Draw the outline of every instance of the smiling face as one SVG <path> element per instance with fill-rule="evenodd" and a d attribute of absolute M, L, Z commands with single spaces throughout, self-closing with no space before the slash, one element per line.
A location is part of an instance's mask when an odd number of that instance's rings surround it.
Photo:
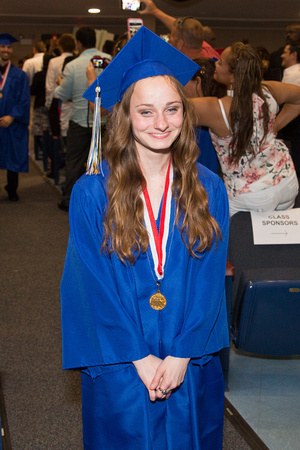
<path fill-rule="evenodd" d="M 11 45 L 1 44 L 0 45 L 0 59 L 5 63 L 9 60 L 11 55 L 13 51 L 12 47 Z"/>
<path fill-rule="evenodd" d="M 216 63 L 216 71 L 215 69 L 214 79 L 218 82 L 227 86 L 228 88 L 234 81 L 234 75 L 230 70 L 229 66 L 228 61 L 231 55 L 231 48 L 227 47 L 223 52 L 220 58 Z"/>
<path fill-rule="evenodd" d="M 290 45 L 286 45 L 283 52 L 281 56 L 282 60 L 282 66 L 285 68 L 287 68 L 297 63 L 297 56 L 295 52 L 291 54 Z"/>
<path fill-rule="evenodd" d="M 176 88 L 168 78 L 164 76 L 156 76 L 139 80 L 136 84 L 133 91 L 130 102 L 130 116 L 132 132 L 135 140 L 137 151 L 140 157 L 147 151 L 151 151 L 157 153 L 169 151 L 172 144 L 180 134 L 183 123 L 183 106 L 181 97 Z"/>

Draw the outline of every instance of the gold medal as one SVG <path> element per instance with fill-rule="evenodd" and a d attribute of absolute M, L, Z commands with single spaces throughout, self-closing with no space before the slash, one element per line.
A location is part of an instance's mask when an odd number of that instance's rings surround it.
<path fill-rule="evenodd" d="M 0 98 L 4 97 L 3 96 L 2 92 L 0 92 Z"/>
<path fill-rule="evenodd" d="M 153 294 L 150 298 L 149 302 L 152 309 L 160 311 L 161 310 L 165 308 L 167 302 L 165 297 L 162 295 L 158 285 L 158 289 L 157 293 Z"/>

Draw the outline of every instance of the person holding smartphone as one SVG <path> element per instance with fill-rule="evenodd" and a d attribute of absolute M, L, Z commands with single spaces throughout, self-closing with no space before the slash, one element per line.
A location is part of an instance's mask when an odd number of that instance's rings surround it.
<path fill-rule="evenodd" d="M 68 212 L 71 192 L 74 184 L 79 177 L 85 172 L 85 165 L 88 153 L 92 132 L 93 114 L 89 107 L 89 102 L 85 99 L 82 96 L 88 86 L 88 82 L 86 76 L 86 69 L 92 57 L 99 55 L 105 58 L 111 59 L 110 55 L 101 52 L 95 47 L 96 43 L 96 35 L 95 30 L 88 27 L 80 27 L 76 33 L 77 47 L 79 52 L 79 56 L 65 66 L 61 83 L 55 90 L 55 95 L 60 99 L 64 101 L 72 100 L 72 109 L 67 136 L 66 161 L 66 179 L 62 193 L 62 197 L 58 204 L 59 208 Z"/>
<path fill-rule="evenodd" d="M 209 45 L 204 39 L 204 31 L 201 22 L 190 16 L 181 17 L 177 19 L 167 14 L 156 6 L 152 0 L 142 0 L 143 8 L 139 10 L 139 14 L 147 14 L 151 15 L 162 22 L 170 31 L 168 42 L 191 59 L 202 57 L 211 58 L 218 60 L 220 56 L 218 52 Z"/>

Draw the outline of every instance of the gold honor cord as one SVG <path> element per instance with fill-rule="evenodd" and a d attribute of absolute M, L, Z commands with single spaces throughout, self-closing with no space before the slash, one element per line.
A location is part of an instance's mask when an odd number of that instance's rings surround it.
<path fill-rule="evenodd" d="M 102 169 L 102 160 L 101 137 L 101 106 L 100 89 L 98 85 L 95 90 L 96 92 L 94 113 L 93 122 L 93 127 L 92 138 L 89 153 L 87 164 L 87 174 L 91 175 L 101 173 L 104 177 Z"/>

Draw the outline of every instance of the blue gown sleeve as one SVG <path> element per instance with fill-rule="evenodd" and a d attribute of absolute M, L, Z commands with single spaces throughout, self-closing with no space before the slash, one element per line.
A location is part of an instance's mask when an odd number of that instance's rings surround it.
<path fill-rule="evenodd" d="M 217 247 L 213 245 L 211 251 L 206 251 L 204 257 L 199 260 L 192 258 L 191 264 L 186 273 L 186 285 L 190 287 L 189 293 L 190 297 L 187 303 L 181 332 L 174 340 L 170 355 L 177 357 L 202 358 L 217 352 L 222 348 L 228 346 L 228 330 L 225 293 L 224 289 L 226 268 L 229 224 L 228 201 L 226 190 L 222 180 L 215 176 L 216 181 L 212 188 L 205 186 L 208 193 L 210 210 L 211 213 L 219 225 L 222 235 L 222 240 L 219 239 Z"/>
<path fill-rule="evenodd" d="M 18 71 L 18 77 L 16 85 L 15 96 L 14 102 L 11 104 L 11 108 L 8 114 L 12 117 L 17 121 L 25 125 L 29 125 L 30 107 L 30 89 L 28 79 L 26 73 L 22 71 Z"/>
<path fill-rule="evenodd" d="M 131 362 L 147 356 L 150 352 L 142 333 L 138 318 L 129 312 L 121 302 L 110 257 L 101 253 L 103 209 L 106 203 L 104 190 L 98 189 L 101 185 L 96 176 L 86 176 L 96 188 L 93 196 L 81 189 L 81 184 L 77 182 L 73 189 L 71 198 L 69 219 L 70 223 L 70 234 L 61 288 L 63 359 L 63 368 L 81 368 Z M 127 292 L 131 290 L 131 286 L 124 286 Z"/>

